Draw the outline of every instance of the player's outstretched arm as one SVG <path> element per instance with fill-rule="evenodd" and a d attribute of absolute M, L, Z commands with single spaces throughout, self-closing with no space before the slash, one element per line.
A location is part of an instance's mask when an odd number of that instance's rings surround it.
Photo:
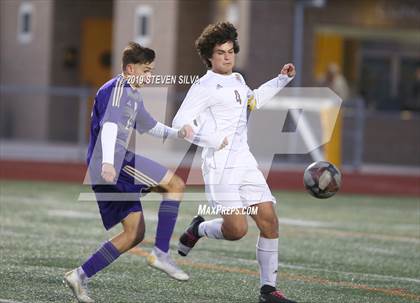
<path fill-rule="evenodd" d="M 220 150 L 227 146 L 229 142 L 228 141 L 227 137 L 220 133 L 221 132 L 216 132 L 208 134 L 203 134 L 199 132 L 198 133 L 194 133 L 193 137 L 190 139 L 185 139 L 188 141 L 198 146 L 208 148 L 213 148 L 216 150 Z"/>
<path fill-rule="evenodd" d="M 275 78 L 261 85 L 259 88 L 249 92 L 248 104 L 249 110 L 259 109 L 268 102 L 283 88 L 292 80 L 296 73 L 294 65 L 290 63 L 283 65 L 279 75 Z"/>
<path fill-rule="evenodd" d="M 188 125 L 184 125 L 178 128 L 173 128 L 166 125 L 160 122 L 155 120 L 150 114 L 144 106 L 143 102 L 141 102 L 137 113 L 136 120 L 136 131 L 141 134 L 146 133 L 152 136 L 165 139 L 170 138 L 179 138 L 183 139 L 187 137 L 193 138 L 193 131 L 192 127 Z"/>
<path fill-rule="evenodd" d="M 191 139 L 193 138 L 194 134 L 193 128 L 189 125 L 188 124 L 183 126 L 179 129 L 172 128 L 163 124 L 159 122 L 157 122 L 155 126 L 146 132 L 152 136 L 165 139 L 170 138 Z"/>

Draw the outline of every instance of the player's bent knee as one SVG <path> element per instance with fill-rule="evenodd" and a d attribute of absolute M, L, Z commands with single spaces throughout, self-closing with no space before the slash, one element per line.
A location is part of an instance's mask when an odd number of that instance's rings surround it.
<path fill-rule="evenodd" d="M 165 198 L 178 201 L 182 201 L 183 195 L 185 188 L 185 184 L 183 180 L 179 177 L 175 175 L 174 174 L 170 181 L 167 185 L 163 187 L 165 192 L 164 195 Z"/>
<path fill-rule="evenodd" d="M 179 177 L 176 175 L 174 175 L 169 184 L 169 190 L 172 192 L 179 193 L 183 193 L 185 189 L 185 184 L 183 180 Z"/>
<path fill-rule="evenodd" d="M 236 226 L 225 228 L 222 227 L 222 231 L 223 235 L 226 240 L 235 241 L 242 239 L 247 233 L 248 229 L 247 225 L 243 225 L 239 226 Z"/>
<path fill-rule="evenodd" d="M 171 196 L 168 198 L 179 200 L 182 198 L 184 190 L 185 190 L 185 184 L 183 180 L 178 176 L 177 175 L 173 175 L 167 183 L 163 183 L 159 185 L 160 189 L 162 189 L 164 194 L 165 193 Z"/>

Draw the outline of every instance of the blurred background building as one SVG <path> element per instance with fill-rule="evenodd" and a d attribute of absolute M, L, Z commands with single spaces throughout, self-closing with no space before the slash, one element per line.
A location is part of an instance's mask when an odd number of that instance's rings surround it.
<path fill-rule="evenodd" d="M 122 50 L 129 40 L 134 40 L 157 51 L 156 74 L 187 75 L 202 75 L 206 71 L 194 48 L 194 41 L 207 24 L 225 19 L 235 24 L 239 32 L 240 52 L 237 59 L 237 70 L 243 74 L 251 87 L 256 87 L 278 73 L 284 63 L 294 62 L 299 72 L 292 86 L 328 86 L 344 99 L 344 107 L 333 140 L 329 158 L 334 162 L 358 169 L 380 166 L 418 173 L 420 165 L 420 2 L 415 0 L 261 0 L 257 1 L 237 0 L 164 0 L 160 1 L 122 0 L 1 0 L 0 5 L 0 62 L 1 108 L 0 126 L 1 158 L 5 160 L 13 158 L 74 161 L 83 161 L 83 149 L 87 139 L 87 132 L 94 93 L 97 88 L 120 71 L 120 58 Z M 166 122 L 170 122 L 189 86 L 171 86 Z M 279 155 L 277 161 L 289 163 L 302 163 L 308 160 L 307 156 L 286 157 Z"/>

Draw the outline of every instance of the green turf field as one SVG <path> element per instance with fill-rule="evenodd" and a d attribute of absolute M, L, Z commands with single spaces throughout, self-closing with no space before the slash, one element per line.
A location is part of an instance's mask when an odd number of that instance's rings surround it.
<path fill-rule="evenodd" d="M 280 219 L 280 254 L 279 285 L 290 298 L 303 302 L 420 302 L 420 200 L 412 198 L 377 197 L 339 195 L 328 200 L 317 200 L 304 193 L 283 192 L 276 194 Z M 1 183 L 0 226 L 0 302 L 74 302 L 69 290 L 62 285 L 62 277 L 64 272 L 77 266 L 101 243 L 119 230 L 119 226 L 107 234 L 103 228 L 94 202 L 77 202 L 79 192 L 86 192 L 87 188 L 72 184 L 49 183 L 9 182 Z M 258 282 L 258 269 L 255 259 L 255 246 L 257 231 L 251 221 L 248 236 L 237 242 L 202 240 L 187 258 L 174 257 L 191 277 L 189 282 L 178 282 L 148 267 L 144 255 L 152 249 L 158 203 L 147 202 L 145 206 L 147 237 L 135 252 L 121 256 L 118 261 L 95 277 L 90 284 L 92 297 L 99 302 L 257 302 Z M 171 247 L 175 249 L 178 237 L 193 215 L 197 213 L 198 203 L 184 202 Z"/>

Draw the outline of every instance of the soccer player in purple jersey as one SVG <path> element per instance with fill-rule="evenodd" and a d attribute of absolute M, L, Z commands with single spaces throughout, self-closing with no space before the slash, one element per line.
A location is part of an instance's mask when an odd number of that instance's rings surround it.
<path fill-rule="evenodd" d="M 145 133 L 162 138 L 189 138 L 194 135 L 192 129 L 188 124 L 179 129 L 173 129 L 155 120 L 145 109 L 138 82 L 128 84 L 128 77 L 149 77 L 154 67 L 155 54 L 153 50 L 143 47 L 131 41 L 122 54 L 122 73 L 104 84 L 97 92 L 92 113 L 90 137 L 87 159 L 92 188 L 95 193 L 104 227 L 108 230 L 120 222 L 123 228 L 122 232 L 106 242 L 79 267 L 65 274 L 65 281 L 72 290 L 79 302 L 95 302 L 88 296 L 87 283 L 88 279 L 112 263 L 122 254 L 139 244 L 144 239 L 145 225 L 139 194 L 152 190 L 163 194 L 163 198 L 159 209 L 155 245 L 147 260 L 149 265 L 165 272 L 176 280 L 188 280 L 189 276 L 178 267 L 169 255 L 169 244 L 175 225 L 185 185 L 181 178 L 163 166 L 147 158 L 127 150 L 128 145 L 133 129 L 140 133 Z"/>

